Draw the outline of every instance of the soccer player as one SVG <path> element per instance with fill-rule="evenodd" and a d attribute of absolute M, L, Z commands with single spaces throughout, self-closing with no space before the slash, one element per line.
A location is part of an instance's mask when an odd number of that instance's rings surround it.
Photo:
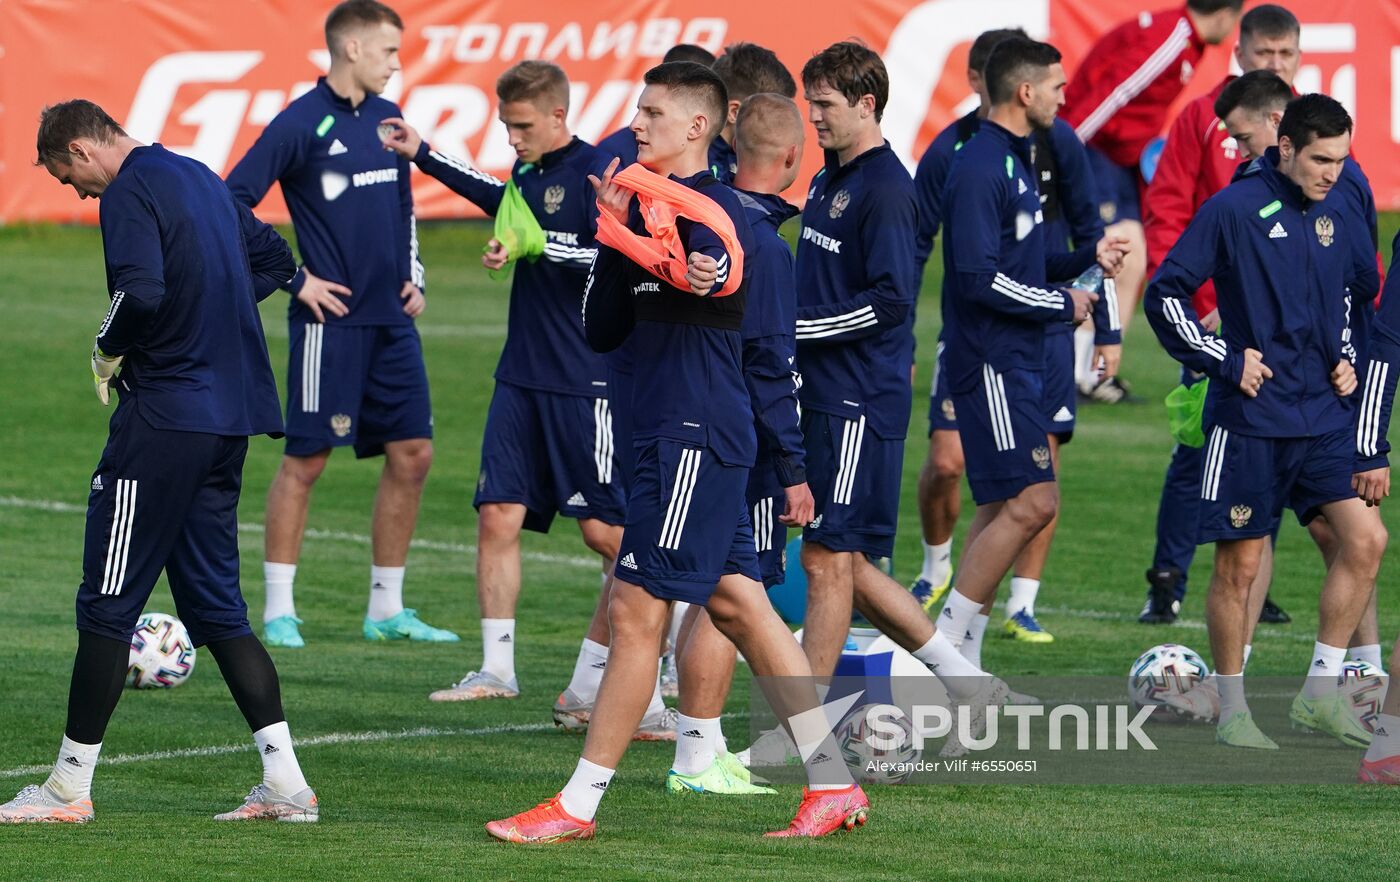
<path fill-rule="evenodd" d="M 601 173 L 607 161 L 595 148 L 573 136 L 568 129 L 569 83 L 563 69 L 547 61 L 523 61 L 504 72 L 496 83 L 500 117 L 518 157 L 508 185 L 434 149 L 400 119 L 385 120 L 398 131 L 389 146 L 490 215 L 517 210 L 521 199 L 542 234 L 538 252 L 514 253 L 501 238 L 512 239 L 509 229 L 491 239 L 482 264 L 494 270 L 514 262 L 509 320 L 485 431 L 480 472 L 474 503 L 479 513 L 477 576 L 484 663 L 452 687 L 431 694 L 436 702 L 519 696 L 514 657 L 517 603 L 521 588 L 520 535 L 523 528 L 546 533 L 556 513 L 577 519 L 585 544 L 602 558 L 605 578 L 615 559 L 625 510 L 625 490 L 616 468 L 605 364 L 588 346 L 582 330 L 581 302 L 588 269 L 595 255 L 596 203 L 587 177 Z"/>
<path fill-rule="evenodd" d="M 1100 254 L 1107 278 L 1116 274 L 1126 240 L 1103 240 L 1103 226 L 1092 196 L 1092 178 L 1084 148 L 1070 126 L 1057 118 L 1050 128 L 1033 130 L 1033 156 L 1047 234 L 1047 252 L 1057 255 L 1073 251 L 1085 262 Z M 929 412 L 930 452 L 919 477 L 919 503 L 924 542 L 924 568 L 911 589 L 928 611 L 943 597 L 952 580 L 951 539 L 961 507 L 961 485 L 964 463 L 953 403 L 941 365 L 942 341 L 936 354 Z M 975 133 L 990 107 L 982 71 L 991 50 L 1004 38 L 1027 35 L 1020 29 L 1001 29 L 982 33 L 970 48 L 968 81 L 982 99 L 980 106 L 954 123 L 937 136 L 921 159 L 914 178 L 919 202 L 919 232 L 915 251 L 921 267 L 926 263 L 941 222 L 942 195 L 952 157 Z M 1052 430 L 1047 438 L 1057 469 L 1059 446 L 1072 438 L 1077 406 L 1074 378 L 1072 325 L 1051 324 L 1046 340 L 1044 405 Z M 1035 617 L 1034 607 L 1055 527 L 1053 520 L 1018 560 L 1014 569 L 1004 634 L 1026 642 L 1048 642 L 1053 639 Z M 1108 293 L 1095 304 L 1095 343 L 1110 375 L 1116 374 L 1121 346 L 1115 296 Z M 981 640 L 989 618 L 979 614 L 963 641 L 964 650 L 979 664 Z"/>
<path fill-rule="evenodd" d="M 1187 0 L 1183 8 L 1139 15 L 1104 34 L 1087 53 L 1067 88 L 1062 115 L 1089 148 L 1101 215 L 1109 233 L 1128 237 L 1131 256 L 1117 282 L 1120 316 L 1125 327 L 1130 322 L 1145 280 L 1143 258 L 1145 246 L 1139 203 L 1142 177 L 1138 167 L 1145 147 L 1162 132 L 1169 107 L 1189 81 L 1207 45 L 1217 45 L 1231 36 L 1239 20 L 1244 0 Z M 1125 394 L 1117 380 L 1104 381 L 1115 387 L 1120 400 Z M 1092 381 L 1085 375 L 1080 382 L 1089 386 Z"/>
<path fill-rule="evenodd" d="M 745 256 L 750 275 L 742 324 L 744 373 L 758 438 L 758 454 L 749 475 L 746 496 L 761 580 L 766 588 L 784 582 L 787 527 L 806 525 L 813 516 L 813 499 L 806 481 L 799 417 L 794 335 L 796 303 L 793 254 L 777 230 L 800 212 L 781 197 L 798 175 L 804 141 L 802 116 L 790 96 L 761 92 L 744 99 L 732 124 L 738 161 L 734 186 L 753 229 L 754 246 Z M 678 645 L 680 660 L 680 712 L 675 760 L 667 777 L 667 790 L 725 794 L 772 792 L 750 784 L 747 770 L 726 750 L 720 719 L 735 665 L 735 646 L 721 635 L 701 608 L 691 608 Z"/>
<path fill-rule="evenodd" d="M 620 161 L 620 168 L 624 168 L 638 161 L 638 147 L 634 133 L 629 124 L 601 139 L 596 148 L 605 156 L 617 157 Z M 685 61 L 697 63 L 708 67 L 714 64 L 715 60 L 714 54 L 701 46 L 681 43 L 671 47 L 663 56 L 663 62 Z"/>
<path fill-rule="evenodd" d="M 392 9 L 372 0 L 346 0 L 331 11 L 324 26 L 332 64 L 316 86 L 277 115 L 226 179 L 236 198 L 255 208 L 274 181 L 281 182 L 304 264 L 286 287 L 293 293 L 288 314 L 291 342 L 288 376 L 287 438 L 284 458 L 267 494 L 264 633 L 269 645 L 292 648 L 304 646 L 293 598 L 293 586 L 311 493 L 335 447 L 353 446 L 357 458 L 386 457 L 374 506 L 369 602 L 362 629 L 366 640 L 457 641 L 454 633 L 429 626 L 402 604 L 405 563 L 432 454 L 432 418 L 421 344 L 414 322 L 425 306 L 407 161 L 384 149 L 377 131 L 381 119 L 400 116 L 399 108 L 378 96 L 399 66 L 402 21 Z"/>
<path fill-rule="evenodd" d="M 723 130 L 713 143 L 710 150 L 711 171 L 723 182 L 732 183 L 737 170 L 737 158 L 734 145 L 737 114 L 742 103 L 755 94 L 770 93 L 792 98 L 796 96 L 796 84 L 790 73 L 773 51 L 753 43 L 741 42 L 726 46 L 722 55 L 713 63 L 712 68 L 724 82 L 729 96 L 727 120 Z"/>
<path fill-rule="evenodd" d="M 78 641 L 64 738 L 53 771 L 43 785 L 29 785 L 0 809 L 0 823 L 86 822 L 94 818 L 90 787 L 109 721 L 121 696 L 133 630 L 161 571 L 165 571 L 181 619 L 196 646 L 208 647 L 251 730 L 263 765 L 263 778 L 240 807 L 215 819 L 316 822 L 320 810 L 296 760 L 273 662 L 249 626 L 239 582 L 237 507 L 248 436 L 282 432 L 277 393 L 256 304 L 288 280 L 296 269 L 290 249 L 271 227 L 256 220 L 211 170 L 191 159 L 133 140 L 95 103 L 75 99 L 43 110 L 37 137 L 38 163 L 81 198 L 98 198 L 110 304 L 95 341 L 91 362 L 98 398 L 106 406 L 112 385 L 120 391 L 106 446 L 93 477 L 88 505 L 82 581 L 77 594 Z"/>
<path fill-rule="evenodd" d="M 773 698 L 782 719 L 817 705 L 803 654 L 762 593 L 744 494 L 755 447 L 753 417 L 743 376 L 741 326 L 745 305 L 743 276 L 736 286 L 731 279 L 752 249 L 752 237 L 738 197 L 714 178 L 707 168 L 709 143 L 722 127 L 727 101 L 722 81 L 705 66 L 678 61 L 648 70 L 634 125 L 642 165 L 698 192 L 723 211 L 739 245 L 703 223 L 683 220 L 676 226 L 686 258 L 685 276 L 664 283 L 614 248 L 600 245 L 585 299 L 585 328 L 592 346 L 606 352 L 627 339 L 636 363 L 633 430 L 636 447 L 635 471 L 610 607 L 612 650 L 579 764 L 561 794 L 531 810 L 486 824 L 489 835 L 515 843 L 545 843 L 593 837 L 595 812 L 642 714 L 657 671 L 657 649 L 672 598 L 705 605 L 715 625 L 743 651 L 755 673 L 769 685 L 784 677 L 791 689 Z M 808 762 L 810 787 L 792 824 L 776 836 L 819 836 L 865 822 L 869 804 L 841 762 Z M 635 236 L 646 231 L 632 192 L 613 180 L 616 160 L 596 185 L 600 212 Z M 829 730 L 822 735 L 798 732 L 797 742 L 824 744 L 810 756 L 831 759 L 835 747 Z"/>
<path fill-rule="evenodd" d="M 1239 179 L 1204 204 L 1166 258 L 1147 291 L 1147 314 L 1162 345 L 1187 368 L 1210 376 L 1208 445 L 1202 479 L 1201 540 L 1217 546 L 1206 612 L 1221 704 L 1216 740 L 1234 747 L 1278 749 L 1253 721 L 1243 689 L 1243 655 L 1249 624 L 1247 598 L 1264 546 L 1286 504 L 1304 525 L 1322 513 L 1337 537 L 1338 549 L 1327 570 L 1320 601 L 1318 636 L 1306 684 L 1293 703 L 1291 719 L 1351 743 L 1365 744 L 1364 732 L 1335 688 L 1348 641 L 1364 614 L 1387 539 L 1385 527 L 1353 486 L 1368 488 L 1377 470 L 1356 473 L 1358 432 L 1345 399 L 1357 386 L 1350 340 L 1355 308 L 1373 297 L 1379 282 L 1368 231 L 1333 190 L 1346 166 L 1352 130 L 1350 115 L 1332 98 L 1312 94 L 1289 104 L 1278 126 L 1278 147 L 1268 149 Z M 1214 279 L 1221 322 L 1219 336 L 1203 329 L 1189 300 L 1206 278 Z"/>
<path fill-rule="evenodd" d="M 1228 74 L 1211 92 L 1188 103 L 1173 123 L 1141 207 L 1147 246 L 1146 276 L 1150 279 L 1195 212 L 1211 196 L 1228 185 L 1241 161 L 1261 153 L 1273 140 L 1252 152 L 1232 136 L 1213 108 L 1218 98 L 1236 76 Z M 1203 449 L 1177 444 L 1166 474 L 1157 515 L 1157 536 L 1152 565 L 1147 571 L 1148 595 L 1138 621 L 1148 624 L 1170 624 L 1176 619 L 1187 590 L 1188 573 L 1196 548 Z M 1276 74 L 1291 86 L 1300 62 L 1299 42 L 1300 26 L 1293 14 L 1281 6 L 1266 3 L 1249 10 L 1241 19 L 1234 56 L 1242 71 L 1267 70 Z M 1193 308 L 1205 319 L 1215 311 L 1215 291 L 1209 279 L 1193 297 Z M 1290 620 L 1286 613 L 1265 596 L 1260 620 L 1284 624 Z M 1266 590 L 1272 561 L 1272 548 L 1267 548 L 1260 572 Z M 1190 385 L 1202 378 L 1183 373 L 1183 383 Z"/>

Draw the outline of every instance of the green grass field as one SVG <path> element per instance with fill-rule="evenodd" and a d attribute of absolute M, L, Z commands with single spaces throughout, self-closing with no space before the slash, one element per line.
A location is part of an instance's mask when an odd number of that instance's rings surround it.
<path fill-rule="evenodd" d="M 127 693 L 112 722 L 94 788 L 97 822 L 81 828 L 0 828 L 0 879 L 107 879 L 120 872 L 185 879 L 691 878 L 696 879 L 1392 879 L 1400 877 L 1398 794 L 1351 786 L 1147 787 L 989 786 L 878 788 L 870 825 L 855 835 L 814 842 L 768 842 L 756 834 L 787 823 L 799 794 L 789 785 L 776 797 L 737 802 L 668 798 L 660 786 L 672 754 L 669 745 L 636 745 L 603 807 L 597 842 L 524 850 L 488 841 L 481 824 L 554 794 L 572 769 L 582 742 L 550 725 L 549 704 L 565 685 L 599 585 L 597 567 L 566 520 L 547 536 L 527 535 L 517 653 L 523 698 L 507 703 L 436 705 L 425 696 L 480 663 L 475 597 L 472 494 L 493 367 L 505 332 L 508 283 L 489 281 L 477 262 L 486 229 L 476 224 L 424 228 L 431 305 L 421 322 L 434 394 L 436 453 L 409 568 L 406 598 L 430 622 L 462 633 L 460 645 L 368 645 L 359 636 L 367 590 L 369 517 L 379 466 L 338 453 L 316 489 L 297 586 L 307 650 L 274 652 L 301 761 L 324 807 L 319 825 L 218 825 L 208 818 L 235 805 L 261 773 L 244 725 L 206 653 L 188 684 L 170 693 Z M 93 397 L 86 364 L 92 336 L 106 308 L 100 237 L 90 229 L 0 229 L 0 354 L 0 605 L 10 629 L 0 644 L 0 799 L 45 775 L 62 732 L 74 638 L 73 595 L 80 576 L 84 503 L 109 416 Z M 1138 652 L 1171 640 L 1206 650 L 1202 608 L 1210 554 L 1199 555 L 1183 620 L 1170 630 L 1138 626 L 1159 487 L 1170 448 L 1161 401 L 1177 374 L 1140 317 L 1131 327 L 1123 370 L 1146 404 L 1084 408 L 1062 469 L 1064 513 L 1037 610 L 1057 642 L 1037 648 L 989 638 L 983 661 L 1002 675 L 1123 675 Z M 1250 674 L 1297 675 L 1307 665 L 1322 565 L 1303 531 L 1291 524 L 1280 537 L 1274 597 L 1295 617 L 1291 625 L 1260 628 Z M 263 499 L 282 446 L 265 438 L 250 445 L 242 513 L 243 576 L 254 620 L 260 621 Z M 923 405 L 915 395 L 895 570 L 903 582 L 913 577 L 920 559 L 914 485 L 925 450 Z M 937 319 L 936 293 L 920 305 L 918 389 L 926 389 Z M 282 375 L 286 360 L 285 294 L 263 308 L 275 368 Z M 1382 571 L 1382 643 L 1400 629 L 1400 612 L 1386 600 L 1400 561 L 1392 550 Z M 732 741 L 747 740 L 748 686 L 742 666 L 726 725 Z M 162 584 L 147 608 L 174 611 Z M 1398 221 L 1390 217 L 1381 235 L 1388 244 Z M 1203 728 L 1202 751 L 1215 750 Z"/>

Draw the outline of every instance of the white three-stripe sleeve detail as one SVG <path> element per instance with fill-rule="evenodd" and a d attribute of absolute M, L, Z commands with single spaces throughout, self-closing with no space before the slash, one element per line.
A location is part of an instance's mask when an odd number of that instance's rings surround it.
<path fill-rule="evenodd" d="M 1202 336 L 1196 323 L 1187 318 L 1178 299 L 1166 296 L 1163 300 L 1163 310 L 1167 318 L 1177 330 L 1178 336 L 1192 348 L 1211 356 L 1219 361 L 1224 361 L 1226 354 L 1225 344 L 1217 337 L 1210 335 Z"/>
<path fill-rule="evenodd" d="M 1189 36 L 1192 26 L 1186 19 L 1181 19 L 1168 37 L 1138 69 L 1115 88 L 1076 128 L 1076 133 L 1084 143 L 1090 141 L 1110 118 L 1150 85 L 1189 44 Z"/>

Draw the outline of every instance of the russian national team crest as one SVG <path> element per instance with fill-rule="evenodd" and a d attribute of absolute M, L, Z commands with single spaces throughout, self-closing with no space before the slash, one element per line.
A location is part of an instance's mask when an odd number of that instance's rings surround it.
<path fill-rule="evenodd" d="M 333 415 L 330 419 L 330 425 L 334 434 L 338 437 L 346 437 L 350 432 L 352 423 L 352 419 L 349 415 L 341 413 Z"/>
<path fill-rule="evenodd" d="M 1334 223 L 1330 216 L 1322 215 L 1316 219 L 1314 226 L 1318 240 L 1322 246 L 1328 247 L 1333 243 L 1335 230 Z"/>
<path fill-rule="evenodd" d="M 560 209 L 565 196 L 565 188 L 560 185 L 554 185 L 547 188 L 544 193 L 544 201 L 545 211 L 549 214 L 557 213 Z"/>
<path fill-rule="evenodd" d="M 1230 517 L 1232 526 L 1236 528 L 1241 528 L 1247 525 L 1252 516 L 1252 510 L 1249 506 L 1243 505 L 1233 505 L 1230 510 Z"/>
<path fill-rule="evenodd" d="M 836 193 L 832 199 L 829 209 L 829 217 L 834 220 L 840 218 L 850 202 L 850 195 L 848 191 L 842 190 Z"/>
<path fill-rule="evenodd" d="M 1036 446 L 1032 451 L 1032 458 L 1038 468 L 1044 470 L 1049 468 L 1051 464 L 1051 455 L 1047 446 Z"/>

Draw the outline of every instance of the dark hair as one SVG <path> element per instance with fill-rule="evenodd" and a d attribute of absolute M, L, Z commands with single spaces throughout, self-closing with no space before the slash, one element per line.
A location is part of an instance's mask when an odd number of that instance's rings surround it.
<path fill-rule="evenodd" d="M 712 69 L 725 83 L 730 100 L 743 101 L 753 95 L 761 93 L 774 93 L 793 98 L 796 94 L 796 84 L 790 73 L 772 50 L 750 42 L 740 42 L 725 47 L 724 52 L 712 65 Z"/>
<path fill-rule="evenodd" d="M 1202 14 L 1210 14 L 1228 9 L 1238 12 L 1244 6 L 1244 0 L 1187 0 L 1187 9 Z"/>
<path fill-rule="evenodd" d="M 340 45 L 351 29 L 387 23 L 402 31 L 404 26 L 401 18 L 393 9 L 375 0 L 345 0 L 332 9 L 326 19 L 324 28 L 327 47 L 333 56 L 338 54 Z"/>
<path fill-rule="evenodd" d="M 976 38 L 969 49 L 968 64 L 969 69 L 976 71 L 979 75 L 983 73 L 992 50 L 999 43 L 1012 37 L 1029 38 L 1024 29 L 1019 28 L 1004 28 L 985 31 Z"/>
<path fill-rule="evenodd" d="M 665 86 L 684 97 L 697 102 L 711 122 L 709 136 L 711 140 L 720 134 L 727 120 L 728 94 L 723 80 L 710 68 L 696 62 L 665 62 L 647 71 L 644 76 L 644 84 Z"/>
<path fill-rule="evenodd" d="M 505 71 L 496 81 L 496 94 L 500 102 L 534 101 L 544 97 L 554 106 L 569 107 L 569 82 L 563 69 L 554 63 L 538 60 L 525 60 L 514 65 Z"/>
<path fill-rule="evenodd" d="M 1279 139 L 1288 137 L 1295 149 L 1302 149 L 1317 139 L 1337 137 L 1353 130 L 1353 123 L 1349 114 L 1339 102 L 1326 95 L 1315 93 L 1296 98 L 1287 105 L 1278 130 Z"/>
<path fill-rule="evenodd" d="M 1003 40 L 994 46 L 988 58 L 983 75 L 991 105 L 1000 104 L 1011 100 L 1020 84 L 1032 79 L 1035 71 L 1046 68 L 1061 61 L 1061 54 L 1054 46 L 1022 37 L 1012 37 Z"/>
<path fill-rule="evenodd" d="M 71 156 L 68 145 L 75 139 L 88 138 L 100 144 L 110 144 L 127 133 L 99 105 L 84 99 L 75 99 L 45 107 L 41 113 L 36 142 L 37 158 L 34 164 L 60 163 L 71 164 Z"/>
<path fill-rule="evenodd" d="M 1269 38 L 1279 38 L 1300 35 L 1300 24 L 1294 14 L 1284 7 L 1274 4 L 1263 4 L 1250 10 L 1240 19 L 1240 42 L 1260 37 Z"/>
<path fill-rule="evenodd" d="M 805 88 L 811 88 L 822 83 L 843 95 L 851 106 L 855 106 L 864 95 L 872 95 L 875 103 L 875 119 L 879 123 L 889 96 L 889 80 L 887 71 L 880 56 L 864 44 L 854 41 L 842 41 L 834 44 L 811 57 L 803 67 L 801 77 Z"/>
<path fill-rule="evenodd" d="M 1213 107 L 1216 117 L 1222 120 L 1237 109 L 1263 113 L 1285 107 L 1293 98 L 1292 90 L 1284 80 L 1271 71 L 1261 69 L 1246 73 L 1231 81 L 1216 99 Z"/>
<path fill-rule="evenodd" d="M 678 44 L 667 51 L 663 57 L 663 63 L 682 61 L 697 63 L 709 67 L 716 61 L 715 56 L 708 50 L 693 44 Z"/>

